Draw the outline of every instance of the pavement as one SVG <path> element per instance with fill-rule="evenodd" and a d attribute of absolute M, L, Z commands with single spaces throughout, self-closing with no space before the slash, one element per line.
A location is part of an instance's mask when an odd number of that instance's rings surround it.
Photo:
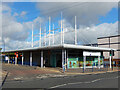
<path fill-rule="evenodd" d="M 85 88 L 88 83 L 88 86 L 92 88 L 93 87 L 108 87 L 114 87 L 114 88 L 118 87 L 118 81 L 117 81 L 119 77 L 118 74 L 119 70 L 118 68 L 114 68 L 113 70 L 106 71 L 106 69 L 104 70 L 93 70 L 96 72 L 90 72 L 92 71 L 88 69 L 86 69 L 90 71 L 88 71 L 82 72 L 82 69 L 76 69 L 76 72 L 74 69 L 69 71 L 67 71 L 64 73 L 63 73 L 61 68 L 42 68 L 34 66 L 24 66 L 20 65 L 8 64 L 3 63 L 2 65 L 3 75 L 3 82 L 4 80 L 4 79 L 7 74 L 8 71 L 9 73 L 4 83 L 3 88 L 70 88 L 68 87 L 77 88 L 75 87 L 81 88 Z M 107 82 L 105 83 L 103 83 L 100 81 Z M 94 83 L 96 83 L 96 85 L 94 86 Z M 108 84 L 107 86 L 106 83 L 109 83 Z M 103 84 L 105 84 L 105 85 L 101 86 Z M 98 85 L 100 84 L 100 86 Z M 113 83 L 110 83 L 111 82 Z M 82 85 L 79 85 L 80 84 Z"/>
<path fill-rule="evenodd" d="M 8 64 L 3 63 L 2 66 L 2 71 L 5 72 L 9 72 L 7 79 L 10 80 L 22 80 L 36 78 L 45 76 L 49 76 L 63 74 L 63 73 L 58 70 L 56 70 L 53 68 L 42 68 L 34 66 L 24 66 L 20 65 Z M 3 80 L 5 76 L 6 75 L 3 75 Z"/>
<path fill-rule="evenodd" d="M 103 73 L 110 72 L 114 72 L 120 70 L 117 68 L 112 69 L 114 70 L 109 70 L 105 68 L 106 69 L 99 69 L 101 70 L 97 69 L 95 69 L 94 68 L 93 73 L 91 69 L 86 69 L 83 74 L 83 69 L 71 69 L 67 70 L 64 74 L 61 68 L 48 68 L 50 67 L 41 68 L 37 66 L 31 66 L 25 65 L 21 66 L 23 65 L 19 65 L 9 64 L 3 63 L 2 66 L 2 72 L 3 70 L 2 79 L 3 77 L 3 80 L 6 75 L 8 71 L 9 73 L 7 77 L 7 80 L 23 80 L 27 79 L 40 78 L 55 77 L 59 77 L 71 75 L 77 75 L 92 74 Z"/>

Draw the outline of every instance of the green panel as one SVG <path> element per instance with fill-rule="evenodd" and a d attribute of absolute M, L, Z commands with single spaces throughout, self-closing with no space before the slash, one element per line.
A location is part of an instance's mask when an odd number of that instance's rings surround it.
<path fill-rule="evenodd" d="M 50 56 L 50 64 L 52 67 L 56 67 L 56 54 L 52 53 Z"/>

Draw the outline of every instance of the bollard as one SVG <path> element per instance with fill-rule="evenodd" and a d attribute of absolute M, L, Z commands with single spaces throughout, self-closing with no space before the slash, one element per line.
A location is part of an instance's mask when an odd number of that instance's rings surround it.
<path fill-rule="evenodd" d="M 112 71 L 113 69 L 113 63 L 112 65 Z"/>

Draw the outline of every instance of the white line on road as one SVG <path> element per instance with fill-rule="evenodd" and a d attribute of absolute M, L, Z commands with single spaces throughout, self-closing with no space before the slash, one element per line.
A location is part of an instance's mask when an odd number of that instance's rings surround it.
<path fill-rule="evenodd" d="M 81 82 L 69 83 L 58 85 L 51 87 L 49 88 L 55 88 L 67 85 L 68 85 L 72 84 L 70 85 L 74 84 L 78 84 L 87 83 L 91 83 L 99 81 L 105 79 L 112 79 L 119 78 L 120 76 L 116 76 L 118 77 L 108 78 L 103 78 L 94 80 L 87 82 Z"/>

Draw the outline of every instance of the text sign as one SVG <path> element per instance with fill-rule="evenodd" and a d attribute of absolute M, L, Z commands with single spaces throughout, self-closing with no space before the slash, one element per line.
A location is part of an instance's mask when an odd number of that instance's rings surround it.
<path fill-rule="evenodd" d="M 101 56 L 101 53 L 99 52 L 91 52 L 83 51 L 83 56 Z"/>

